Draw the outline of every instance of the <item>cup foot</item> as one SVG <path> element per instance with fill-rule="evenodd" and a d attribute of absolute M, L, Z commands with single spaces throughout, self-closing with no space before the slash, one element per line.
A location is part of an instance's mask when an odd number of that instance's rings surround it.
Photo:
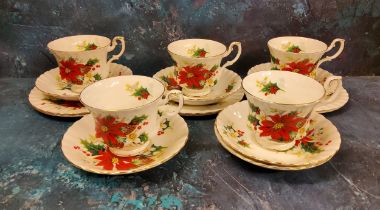
<path fill-rule="evenodd" d="M 294 147 L 295 143 L 295 141 L 293 141 L 285 143 L 272 141 L 273 140 L 261 139 L 260 137 L 256 137 L 256 142 L 262 147 L 269 150 L 282 151 L 286 151 Z"/>
<path fill-rule="evenodd" d="M 110 152 L 117 156 L 124 157 L 135 156 L 143 153 L 150 145 L 150 141 L 148 141 L 143 144 L 133 145 L 132 144 L 130 145 L 125 146 L 122 148 L 115 148 L 109 147 Z"/>
<path fill-rule="evenodd" d="M 182 88 L 182 91 L 184 95 L 188 96 L 199 97 L 204 96 L 210 93 L 211 91 L 211 89 L 210 88 L 206 89 L 200 89 L 202 90 L 194 89 L 184 88 L 186 87 Z"/>

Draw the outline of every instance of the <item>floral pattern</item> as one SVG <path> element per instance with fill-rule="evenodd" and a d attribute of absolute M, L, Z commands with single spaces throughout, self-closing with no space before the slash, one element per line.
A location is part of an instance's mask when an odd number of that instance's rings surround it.
<path fill-rule="evenodd" d="M 209 70 L 205 68 L 204 64 L 198 64 L 194 66 L 186 66 L 181 69 L 178 73 L 178 76 L 179 84 L 184 84 L 188 87 L 186 88 L 197 89 L 202 89 L 206 84 L 211 86 L 216 84 L 218 80 L 213 80 L 213 77 L 216 73 L 216 71 L 218 67 L 219 66 L 215 65 Z"/>
<path fill-rule="evenodd" d="M 313 71 L 315 66 L 311 61 L 310 63 L 309 59 L 304 59 L 304 60 L 297 62 L 293 62 L 287 63 L 283 68 L 282 66 L 281 70 L 295 72 L 304 75 L 310 75 Z"/>
<path fill-rule="evenodd" d="M 125 122 L 114 117 L 109 115 L 104 117 L 96 117 L 95 122 L 96 120 L 95 129 L 96 133 L 95 137 L 103 139 L 105 144 L 111 147 L 122 148 L 125 143 L 129 142 L 138 144 L 148 141 L 148 135 L 144 132 L 138 135 L 136 131 L 141 129 L 144 126 L 148 124 L 148 121 L 144 121 L 149 117 L 145 115 L 136 116 L 128 123 Z"/>
<path fill-rule="evenodd" d="M 200 47 L 192 46 L 194 47 L 188 50 L 188 54 L 192 56 L 192 57 L 199 58 L 204 58 L 208 52 L 203 48 L 198 48 Z"/>
<path fill-rule="evenodd" d="M 302 130 L 306 122 L 305 118 L 298 116 L 299 114 L 296 112 L 292 112 L 288 113 L 267 115 L 261 112 L 260 108 L 256 106 L 252 103 L 248 103 L 250 104 L 251 112 L 248 116 L 248 121 L 255 131 L 259 132 L 261 137 L 270 137 L 272 141 L 284 142 L 288 142 L 293 141 Z"/>
<path fill-rule="evenodd" d="M 77 44 L 77 48 L 80 50 L 86 51 L 93 50 L 97 49 L 98 46 L 94 43 L 87 43 L 85 40 L 83 43 L 79 44 Z"/>
<path fill-rule="evenodd" d="M 236 83 L 235 81 L 234 81 L 230 83 L 225 90 L 226 93 L 232 92 L 231 91 L 234 87 Z"/>
<path fill-rule="evenodd" d="M 161 146 L 153 144 L 149 150 L 144 153 L 140 155 L 128 157 L 120 157 L 115 155 L 109 151 L 108 146 L 104 142 L 100 141 L 94 136 L 90 136 L 86 139 L 81 139 L 80 143 L 81 145 L 74 146 L 74 149 L 80 151 L 85 155 L 91 157 L 94 161 L 96 166 L 102 167 L 105 170 L 127 170 L 139 167 L 150 163 L 154 161 L 154 158 L 161 154 L 166 147 Z"/>
<path fill-rule="evenodd" d="M 244 147 L 250 147 L 250 144 L 246 141 L 244 137 L 245 133 L 244 131 L 237 129 L 237 130 L 231 125 L 225 125 L 223 131 L 223 133 L 229 137 L 230 137 L 235 140 L 236 140 L 238 144 Z"/>
<path fill-rule="evenodd" d="M 130 91 L 133 97 L 134 96 L 138 98 L 138 100 L 147 99 L 149 98 L 150 94 L 150 93 L 147 88 L 144 87 L 137 82 L 133 85 L 126 84 L 126 89 L 129 93 Z"/>
<path fill-rule="evenodd" d="M 297 53 L 301 52 L 301 50 L 299 46 L 293 44 L 289 46 L 286 50 L 288 52 Z"/>
<path fill-rule="evenodd" d="M 296 137 L 295 143 L 295 147 L 299 147 L 304 151 L 310 153 L 314 153 L 319 152 L 324 150 L 321 147 L 323 144 L 317 140 L 323 133 L 323 128 L 320 128 L 317 133 L 315 128 L 312 129 L 314 121 L 312 120 L 309 121 L 310 125 L 306 131 L 304 127 L 306 123 L 306 119 L 298 116 L 298 113 L 294 112 L 287 113 L 281 114 L 265 115 L 261 112 L 260 108 L 249 102 L 251 112 L 248 116 L 249 127 L 255 132 L 259 132 L 261 137 L 270 137 L 272 141 L 283 142 L 288 142 L 293 141 Z M 325 144 L 328 145 L 331 141 Z"/>
<path fill-rule="evenodd" d="M 70 89 L 72 84 L 81 85 L 102 79 L 100 74 L 94 74 L 91 72 L 97 69 L 95 68 L 100 68 L 100 65 L 98 64 L 99 60 L 95 58 L 96 59 L 90 59 L 84 64 L 80 63 L 73 58 L 71 57 L 67 59 L 68 60 L 63 59 L 59 61 L 59 76 L 58 81 L 62 83 L 58 85 L 63 89 Z"/>
<path fill-rule="evenodd" d="M 175 77 L 167 75 L 164 75 L 159 78 L 167 84 L 166 88 L 169 90 L 178 89 L 180 90 L 181 88 L 178 83 Z M 177 71 L 173 71 L 177 74 L 179 73 Z"/>
<path fill-rule="evenodd" d="M 264 77 L 263 81 L 256 81 L 256 86 L 260 88 L 260 91 L 264 93 L 265 96 L 272 94 L 276 94 L 279 90 L 283 90 L 278 87 L 277 83 L 272 83 L 269 79 L 268 77 Z"/>

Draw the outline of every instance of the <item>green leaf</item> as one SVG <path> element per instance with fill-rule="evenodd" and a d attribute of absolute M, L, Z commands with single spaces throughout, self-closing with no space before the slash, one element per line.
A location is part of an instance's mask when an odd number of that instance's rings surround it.
<path fill-rule="evenodd" d="M 98 73 L 94 75 L 95 80 L 98 81 L 102 79 L 100 73 L 99 75 Z"/>
<path fill-rule="evenodd" d="M 80 142 L 87 150 L 89 152 L 93 155 L 99 155 L 99 151 L 105 151 L 105 149 L 104 145 L 97 145 L 87 141 L 88 140 L 81 139 Z"/>
<path fill-rule="evenodd" d="M 214 85 L 216 85 L 218 81 L 216 80 L 214 80 Z"/>
<path fill-rule="evenodd" d="M 148 141 L 148 136 L 145 132 L 141 134 L 140 134 L 138 138 L 139 138 L 141 142 L 145 142 Z"/>
<path fill-rule="evenodd" d="M 277 67 L 277 66 L 273 67 L 272 66 L 271 70 L 279 70 Z"/>
<path fill-rule="evenodd" d="M 158 110 L 157 114 L 161 117 L 163 114 L 163 112 L 159 110 Z"/>
<path fill-rule="evenodd" d="M 315 144 L 314 142 L 308 142 L 306 143 L 301 143 L 301 148 L 305 151 L 311 153 L 316 153 L 321 151 Z"/>
<path fill-rule="evenodd" d="M 148 116 L 146 115 L 142 115 L 140 116 L 136 116 L 132 119 L 130 123 L 131 125 L 135 125 L 139 124 L 146 119 L 147 119 Z"/>
<path fill-rule="evenodd" d="M 253 124 L 254 125 L 259 125 L 260 120 L 258 119 L 254 116 L 250 114 L 249 114 L 248 118 L 249 122 Z"/>
<path fill-rule="evenodd" d="M 86 64 L 86 66 L 92 66 L 99 62 L 100 61 L 96 58 L 94 59 L 89 59 Z"/>
<path fill-rule="evenodd" d="M 218 69 L 219 65 L 215 65 L 209 70 L 212 72 L 216 71 Z"/>

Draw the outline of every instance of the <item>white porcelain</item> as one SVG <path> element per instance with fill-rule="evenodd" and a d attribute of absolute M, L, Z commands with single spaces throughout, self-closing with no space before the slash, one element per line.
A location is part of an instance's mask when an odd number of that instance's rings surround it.
<path fill-rule="evenodd" d="M 238 151 L 235 150 L 227 144 L 217 129 L 215 125 L 214 127 L 214 131 L 218 141 L 225 149 L 233 155 L 245 161 L 254 165 L 269 169 L 276 170 L 288 171 L 292 171 L 308 169 L 316 167 L 323 164 L 331 159 L 332 157 L 316 164 L 312 164 L 300 166 L 285 166 L 267 163 L 265 162 L 261 162 L 252 158 L 247 157 L 243 154 Z M 228 141 L 227 138 L 226 141 Z"/>
<path fill-rule="evenodd" d="M 321 101 L 321 102 L 317 104 L 313 111 L 315 111 L 319 113 L 324 113 L 334 111 L 342 107 L 348 102 L 349 96 L 347 92 L 341 84 L 337 89 L 335 94 L 326 95 Z M 319 84 L 324 84 L 328 77 L 335 76 L 330 73 L 322 68 L 319 68 L 315 70 L 316 75 L 315 76 L 315 80 L 316 80 L 321 83 Z M 248 75 L 255 72 L 264 71 L 270 70 L 272 64 L 268 63 L 263 63 L 261 64 L 253 66 L 255 67 L 250 68 L 247 75 Z"/>
<path fill-rule="evenodd" d="M 113 175 L 128 174 L 134 173 L 150 169 L 164 163 L 175 156 L 184 146 L 187 141 L 189 132 L 186 122 L 178 115 L 173 116 L 170 120 L 164 117 L 160 123 L 160 127 L 156 134 L 151 137 L 151 146 L 141 155 L 129 157 L 119 157 L 110 152 L 108 147 L 101 138 L 96 138 L 94 117 L 87 115 L 74 123 L 66 132 L 62 139 L 61 148 L 65 158 L 75 166 L 81 169 L 92 173 Z"/>
<path fill-rule="evenodd" d="M 67 101 L 60 99 L 56 99 L 46 95 L 35 87 L 31 90 L 31 91 L 29 95 L 29 101 L 33 108 L 38 111 L 45 114 L 53 116 L 64 117 L 79 117 L 89 113 L 89 111 L 78 101 Z"/>
<path fill-rule="evenodd" d="M 184 95 L 184 105 L 192 105 L 196 106 L 214 104 L 219 102 L 229 96 L 237 92 L 241 87 L 241 77 L 233 71 L 226 69 L 219 69 L 221 75 L 216 85 L 212 87 L 212 91 L 207 95 L 195 97 L 196 96 L 188 96 Z M 176 67 L 172 66 L 161 70 L 156 73 L 153 77 L 161 81 L 165 86 L 167 90 L 176 89 L 181 89 L 181 88 L 176 81 L 174 72 Z M 170 100 L 178 101 L 178 98 L 174 97 Z"/>
<path fill-rule="evenodd" d="M 330 61 L 340 55 L 344 48 L 344 39 L 334 39 L 329 47 L 324 43 L 318 40 L 309 38 L 293 36 L 285 36 L 283 37 L 277 37 L 269 40 L 268 44 L 271 60 L 271 70 L 278 70 L 291 71 L 315 78 L 316 76 L 316 71 L 323 62 Z M 325 87 L 328 94 L 333 94 L 341 85 L 342 81 L 340 76 L 332 76 L 326 80 Z M 324 57 L 326 58 L 320 59 L 323 55 L 333 49 L 337 43 L 340 43 L 340 47 L 334 55 Z M 299 49 L 296 51 L 293 49 Z"/>
<path fill-rule="evenodd" d="M 313 109 L 320 100 L 324 97 L 325 93 L 323 86 L 313 79 L 296 73 L 283 71 L 261 71 L 249 75 L 243 79 L 242 85 L 251 108 L 251 112 L 248 119 L 252 124 L 256 132 L 254 132 L 256 141 L 265 148 L 274 150 L 283 151 L 287 150 L 293 147 L 297 139 L 303 138 L 304 134 L 300 131 L 307 129 L 309 124 L 309 117 Z M 264 125 L 257 128 L 259 124 Z"/>
<path fill-rule="evenodd" d="M 87 86 L 94 82 L 109 77 L 109 70 L 111 62 L 120 58 L 125 49 L 125 44 L 124 37 L 117 36 L 113 38 L 112 43 L 110 39 L 106 37 L 95 35 L 78 35 L 76 36 L 70 36 L 57 39 L 48 43 L 48 47 L 50 51 L 55 57 L 57 61 L 59 69 L 59 78 L 61 83 L 65 85 L 64 89 L 70 89 L 71 91 L 79 93 Z M 115 49 L 118 40 L 121 42 L 121 51 L 116 55 L 107 61 L 107 54 Z"/>
<path fill-rule="evenodd" d="M 159 127 L 160 118 L 170 118 L 177 115 L 183 105 L 183 100 L 182 93 L 176 89 L 165 93 L 165 88 L 161 82 L 153 78 L 142 76 L 131 75 L 133 76 L 121 76 L 105 79 L 97 82 L 85 88 L 81 93 L 80 100 L 92 114 L 96 122 L 95 131 L 96 129 L 96 137 L 103 139 L 113 154 L 124 157 L 141 154 L 151 143 L 150 138 L 155 135 Z M 159 117 L 157 115 L 159 106 L 167 104 L 169 95 L 178 94 L 180 99 L 176 110 L 172 112 L 167 112 Z"/>
<path fill-rule="evenodd" d="M 175 41 L 169 44 L 167 48 L 170 55 L 176 64 L 176 81 L 182 88 L 184 95 L 189 96 L 203 96 L 208 94 L 211 92 L 211 88 L 216 85 L 216 81 L 218 81 L 220 77 L 220 73 L 218 70 L 220 66 L 221 60 L 232 52 L 234 45 L 238 48 L 237 54 L 234 59 L 225 63 L 221 68 L 225 68 L 236 62 L 240 56 L 241 52 L 241 42 L 232 42 L 228 48 L 221 43 L 212 40 L 202 39 L 185 39 Z"/>
<path fill-rule="evenodd" d="M 241 101 L 244 96 L 244 92 L 241 88 L 240 90 L 218 102 L 218 103 L 206 105 L 184 105 L 180 112 L 178 113 L 182 116 L 204 116 L 216 114 L 225 108 L 237 102 Z M 175 102 L 173 102 L 168 105 L 174 108 L 177 106 Z"/>
<path fill-rule="evenodd" d="M 66 89 L 66 84 L 61 82 L 61 80 L 59 77 L 59 68 L 55 68 L 45 72 L 37 78 L 35 85 L 40 90 L 45 94 L 58 99 L 68 100 L 75 101 L 79 101 L 79 97 L 80 93 L 74 92 L 69 89 Z M 124 65 L 114 63 L 110 63 L 110 70 L 109 77 L 113 77 L 123 75 L 132 75 L 132 70 Z"/>
<path fill-rule="evenodd" d="M 340 148 L 341 140 L 339 132 L 331 122 L 321 115 L 313 112 L 310 118 L 310 126 L 302 131 L 305 135 L 302 139 L 298 139 L 294 147 L 289 150 L 285 151 L 268 150 L 259 145 L 254 137 L 256 132 L 251 123 L 247 123 L 248 118 L 251 113 L 249 106 L 248 101 L 242 101 L 228 107 L 219 113 L 215 122 L 216 128 L 219 134 L 221 135 L 223 142 L 236 151 L 248 158 L 254 160 L 254 161 L 272 165 L 291 167 L 295 167 L 304 166 L 309 167 L 322 164 L 332 158 Z"/>

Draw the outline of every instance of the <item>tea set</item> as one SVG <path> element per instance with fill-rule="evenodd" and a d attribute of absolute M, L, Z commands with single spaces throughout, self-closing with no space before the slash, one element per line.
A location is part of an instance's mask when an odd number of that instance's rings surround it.
<path fill-rule="evenodd" d="M 279 37 L 269 40 L 270 63 L 253 66 L 244 79 L 227 67 L 235 63 L 241 57 L 241 42 L 233 42 L 227 47 L 220 42 L 204 39 L 186 39 L 174 41 L 168 45 L 167 49 L 175 65 L 160 70 L 151 77 L 136 75 L 127 67 L 113 62 L 121 57 L 125 49 L 124 37 L 116 36 L 111 40 L 106 37 L 94 35 L 80 35 L 61 38 L 48 43 L 48 48 L 57 60 L 58 67 L 45 72 L 36 79 L 36 85 L 29 94 L 29 101 L 36 110 L 45 114 L 62 117 L 83 117 L 74 123 L 63 136 L 61 147 L 65 158 L 75 166 L 86 171 L 101 174 L 128 174 L 150 169 L 163 163 L 175 156 L 186 144 L 189 133 L 188 125 L 181 116 L 203 116 L 219 113 L 215 121 L 215 134 L 220 144 L 233 155 L 254 165 L 277 170 L 299 170 L 316 167 L 330 160 L 339 149 L 341 141 L 339 132 L 333 124 L 319 113 L 329 112 L 341 108 L 348 100 L 348 94 L 342 84 L 342 77 L 334 75 L 318 67 L 321 63 L 335 59 L 344 49 L 344 39 L 335 39 L 329 46 L 318 40 L 296 36 Z M 120 42 L 120 52 L 107 61 L 107 56 Z M 321 59 L 324 54 L 334 48 L 337 43 L 341 44 L 335 54 Z M 237 53 L 233 59 L 222 64 L 222 59 L 230 55 L 235 49 Z M 241 101 L 245 95 L 247 100 Z"/>

